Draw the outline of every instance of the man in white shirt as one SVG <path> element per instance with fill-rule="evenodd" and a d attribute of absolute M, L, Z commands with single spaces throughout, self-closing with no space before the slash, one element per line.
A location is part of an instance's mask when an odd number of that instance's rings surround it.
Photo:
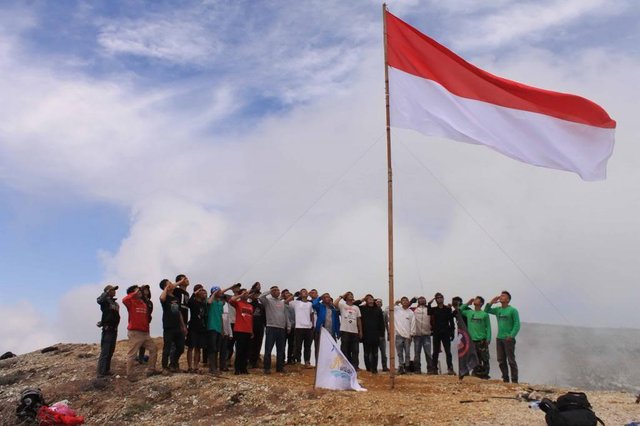
<path fill-rule="evenodd" d="M 304 344 L 304 358 L 305 366 L 310 367 L 311 351 L 311 345 L 313 341 L 313 312 L 312 303 L 308 298 L 308 294 L 307 290 L 303 288 L 297 294 L 297 298 L 289 302 L 289 306 L 294 309 L 296 321 L 294 333 L 295 347 L 295 351 L 294 355 L 295 359 L 301 361 L 302 357 L 302 348 Z"/>
<path fill-rule="evenodd" d="M 413 312 L 410 308 L 410 300 L 406 297 L 402 297 L 400 301 L 396 301 L 394 309 L 395 343 L 399 366 L 398 374 L 405 374 L 409 367 L 411 338 L 415 333 L 415 317 Z"/>
<path fill-rule="evenodd" d="M 338 297 L 334 302 L 334 306 L 339 309 L 340 315 L 340 328 L 341 350 L 353 367 L 358 371 L 359 359 L 359 343 L 362 338 L 362 334 L 361 313 L 359 307 L 354 305 L 354 297 L 352 292 L 348 292 L 343 295 Z"/>

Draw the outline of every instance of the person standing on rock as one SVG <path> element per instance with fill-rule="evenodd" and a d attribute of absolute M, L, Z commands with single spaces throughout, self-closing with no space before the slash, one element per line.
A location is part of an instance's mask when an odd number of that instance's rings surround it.
<path fill-rule="evenodd" d="M 315 353 L 316 361 L 318 358 L 319 345 L 322 328 L 324 328 L 330 333 L 334 340 L 337 340 L 340 332 L 340 321 L 339 312 L 333 304 L 331 297 L 329 293 L 325 293 L 313 300 L 312 304 L 313 308 L 316 313 L 315 332 Z"/>
<path fill-rule="evenodd" d="M 188 332 L 186 340 L 186 344 L 188 348 L 187 353 L 188 372 L 198 372 L 199 368 L 201 350 L 207 348 L 207 295 L 206 289 L 200 284 L 194 285 L 194 291 L 188 302 L 190 313 L 190 319 L 188 325 Z"/>
<path fill-rule="evenodd" d="M 233 333 L 236 341 L 234 367 L 235 371 L 235 375 L 249 374 L 247 367 L 248 359 L 248 354 L 250 339 L 253 338 L 253 306 L 247 300 L 250 294 L 245 290 L 241 290 L 229 300 L 229 304 L 235 308 L 236 315 Z"/>
<path fill-rule="evenodd" d="M 375 304 L 382 310 L 383 314 L 383 318 L 386 335 L 383 334 L 379 341 L 379 345 L 380 355 L 382 366 L 382 372 L 388 372 L 389 370 L 388 366 L 387 351 L 386 352 L 388 337 L 388 308 L 383 310 L 383 303 L 382 299 L 375 299 Z"/>
<path fill-rule="evenodd" d="M 352 292 L 348 291 L 343 295 L 339 296 L 334 302 L 334 306 L 340 311 L 340 328 L 341 350 L 347 359 L 357 371 L 359 364 L 359 343 L 362 338 L 362 331 L 361 312 L 358 306 L 354 305 L 355 300 Z"/>
<path fill-rule="evenodd" d="M 362 334 L 362 338 L 364 353 L 365 366 L 368 371 L 374 374 L 378 374 L 378 356 L 379 340 L 385 336 L 385 327 L 382 309 L 375 304 L 375 300 L 371 294 L 368 294 L 362 299 L 363 305 L 360 300 L 353 303 L 359 307 L 361 312 Z"/>
<path fill-rule="evenodd" d="M 284 372 L 285 356 L 285 348 L 286 334 L 290 326 L 286 310 L 286 301 L 281 298 L 281 293 L 278 286 L 272 286 L 269 290 L 261 294 L 259 298 L 265 310 L 266 318 L 265 349 L 263 365 L 265 375 L 271 373 L 271 356 L 274 344 L 276 347 L 276 372 Z"/>
<path fill-rule="evenodd" d="M 421 374 L 421 362 L 422 354 L 424 351 L 427 368 L 427 372 L 433 371 L 433 366 L 431 342 L 431 316 L 429 315 L 426 298 L 422 296 L 417 298 L 417 307 L 413 310 L 415 319 L 415 335 L 413 336 L 414 350 L 414 367 L 417 374 Z"/>
<path fill-rule="evenodd" d="M 147 306 L 147 311 L 148 315 L 149 323 L 150 324 L 152 320 L 153 304 L 151 295 L 150 286 L 148 285 L 142 285 L 140 288 L 141 295 L 143 300 Z M 144 359 L 145 354 L 145 350 L 144 346 L 141 346 L 137 357 L 138 363 L 142 364 L 146 362 Z"/>
<path fill-rule="evenodd" d="M 491 328 L 489 316 L 482 308 L 484 304 L 484 298 L 477 296 L 473 299 L 471 299 L 465 304 L 461 305 L 460 310 L 461 314 L 466 319 L 468 332 L 478 357 L 479 364 L 473 370 L 473 375 L 480 378 L 489 379 L 490 366 L 489 343 L 491 340 Z M 472 309 L 468 306 L 473 304 L 474 308 Z"/>
<path fill-rule="evenodd" d="M 289 302 L 289 306 L 293 308 L 295 312 L 295 316 L 296 320 L 294 333 L 295 347 L 295 359 L 301 362 L 303 353 L 302 352 L 304 346 L 304 362 L 306 367 L 311 366 L 311 348 L 313 340 L 313 310 L 312 303 L 308 298 L 308 294 L 307 290 L 303 288 L 298 293 L 297 298 Z"/>
<path fill-rule="evenodd" d="M 406 297 L 402 297 L 399 301 L 396 301 L 394 308 L 395 346 L 398 358 L 399 367 L 398 374 L 404 374 L 408 371 L 410 360 L 410 347 L 412 336 L 415 335 L 415 318 L 414 313 L 410 308 L 411 301 Z"/>
<path fill-rule="evenodd" d="M 136 361 L 136 357 L 141 347 L 149 351 L 149 361 L 147 365 L 147 376 L 152 375 L 157 373 L 156 369 L 157 357 L 157 348 L 153 340 L 150 335 L 148 307 L 143 298 L 141 290 L 136 284 L 127 288 L 127 295 L 121 300 L 128 312 L 128 329 L 129 350 L 127 354 L 126 373 L 129 381 L 135 381 L 133 374 L 133 368 Z"/>
<path fill-rule="evenodd" d="M 102 313 L 100 322 L 97 324 L 102 328 L 101 343 L 101 350 L 98 362 L 97 373 L 98 377 L 103 377 L 112 375 L 110 370 L 111 366 L 111 362 L 116 345 L 118 327 L 120 320 L 119 307 L 115 297 L 118 286 L 109 285 L 105 286 L 102 294 L 96 299 L 99 305 Z"/>
<path fill-rule="evenodd" d="M 187 331 L 180 309 L 179 301 L 174 294 L 176 286 L 167 279 L 163 279 L 160 284 L 162 291 L 160 299 L 163 311 L 162 323 L 163 321 L 163 344 L 162 363 L 163 373 L 174 372 L 179 372 L 179 359 L 184 351 L 185 342 Z"/>
<path fill-rule="evenodd" d="M 251 288 L 251 297 L 250 302 L 254 308 L 253 315 L 253 331 L 254 337 L 250 340 L 249 357 L 249 364 L 250 368 L 257 368 L 263 343 L 265 331 L 265 323 L 266 319 L 264 307 L 259 299 L 261 288 L 260 282 L 255 282 Z"/>
<path fill-rule="evenodd" d="M 294 332 L 296 321 L 295 314 L 295 310 L 287 303 L 293 299 L 293 296 L 288 289 L 283 289 L 280 296 L 285 302 L 285 313 L 287 317 L 289 326 L 286 330 L 286 363 L 290 365 L 296 364 L 299 360 L 295 356 L 295 336 Z"/>
<path fill-rule="evenodd" d="M 433 318 L 432 328 L 433 342 L 433 354 L 432 358 L 433 364 L 433 370 L 429 373 L 434 374 L 438 374 L 438 360 L 442 345 L 445 351 L 447 366 L 449 375 L 454 375 L 456 374 L 453 368 L 453 364 L 451 350 L 451 342 L 454 338 L 455 329 L 454 320 L 454 316 L 451 307 L 444 305 L 444 296 L 440 293 L 436 293 L 434 297 L 428 304 L 428 312 Z M 434 300 L 436 303 L 436 307 L 431 307 Z"/>
<path fill-rule="evenodd" d="M 227 340 L 224 339 L 225 333 L 225 325 L 223 321 L 224 308 L 225 304 L 224 300 L 224 293 L 230 289 L 221 290 L 219 286 L 213 286 L 209 297 L 207 301 L 208 309 L 206 322 L 208 342 L 207 343 L 209 372 L 216 375 L 226 368 L 227 359 L 226 356 L 226 350 Z"/>
<path fill-rule="evenodd" d="M 511 297 L 510 293 L 505 290 L 500 295 L 493 298 L 490 302 L 485 305 L 484 311 L 489 314 L 495 315 L 498 323 L 498 334 L 496 339 L 497 359 L 502 375 L 503 381 L 509 383 L 509 368 L 511 371 L 511 383 L 518 383 L 518 368 L 515 355 L 516 336 L 520 329 L 520 323 L 518 310 L 510 305 Z M 499 301 L 502 306 L 494 308 L 491 306 Z"/>

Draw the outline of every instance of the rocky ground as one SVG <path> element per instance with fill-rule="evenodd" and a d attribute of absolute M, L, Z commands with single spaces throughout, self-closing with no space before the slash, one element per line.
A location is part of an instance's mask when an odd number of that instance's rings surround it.
<path fill-rule="evenodd" d="M 20 391 L 27 387 L 40 387 L 48 403 L 66 399 L 86 420 L 86 424 L 197 425 L 222 424 L 351 424 L 544 425 L 544 412 L 528 408 L 528 403 L 515 399 L 518 393 L 534 389 L 553 398 L 567 390 L 526 384 L 512 385 L 493 380 L 485 381 L 467 377 L 462 381 L 450 376 L 405 375 L 397 377 L 395 388 L 390 390 L 389 375 L 360 372 L 359 379 L 368 392 L 344 392 L 313 390 L 315 369 L 306 369 L 299 366 L 287 367 L 287 373 L 264 376 L 259 369 L 246 376 L 236 376 L 227 373 L 219 377 L 202 374 L 177 373 L 170 376 L 154 376 L 131 383 L 123 376 L 127 342 L 119 342 L 113 363 L 114 377 L 106 380 L 94 379 L 99 345 L 56 344 L 58 350 L 46 353 L 35 352 L 0 361 L 0 418 L 3 425 L 15 425 L 15 409 Z M 588 396 L 597 414 L 608 425 L 620 425 L 640 420 L 640 404 L 635 403 L 636 395 L 621 392 L 589 391 Z"/>

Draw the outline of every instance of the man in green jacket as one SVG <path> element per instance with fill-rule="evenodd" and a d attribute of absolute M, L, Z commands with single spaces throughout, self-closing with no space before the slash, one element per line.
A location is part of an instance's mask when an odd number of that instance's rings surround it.
<path fill-rule="evenodd" d="M 462 315 L 467 319 L 467 328 L 474 345 L 478 357 L 479 363 L 473 370 L 473 375 L 480 378 L 489 379 L 489 343 L 491 339 L 491 328 L 489 315 L 481 309 L 484 304 L 484 299 L 480 296 L 476 296 L 476 298 L 469 300 L 466 305 L 462 305 L 460 310 Z M 474 308 L 472 309 L 468 306 L 473 304 Z"/>
<path fill-rule="evenodd" d="M 515 356 L 515 346 L 516 342 L 515 338 L 520 328 L 519 313 L 514 307 L 510 306 L 511 296 L 508 291 L 503 291 L 500 295 L 493 298 L 485 307 L 484 311 L 490 314 L 496 315 L 498 324 L 498 334 L 496 340 L 497 354 L 497 358 L 504 382 L 509 382 L 509 368 L 511 371 L 511 383 L 518 383 L 518 368 Z M 499 301 L 502 306 L 495 308 L 491 306 Z"/>

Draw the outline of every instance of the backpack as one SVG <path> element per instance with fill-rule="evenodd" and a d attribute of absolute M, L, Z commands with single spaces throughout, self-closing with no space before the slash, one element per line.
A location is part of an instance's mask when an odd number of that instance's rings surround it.
<path fill-rule="evenodd" d="M 597 426 L 598 421 L 604 426 L 604 422 L 594 413 L 585 393 L 579 392 L 569 392 L 566 394 L 559 396 L 556 402 L 550 400 L 545 398 L 540 402 L 539 407 L 546 413 L 545 419 L 548 426 Z"/>
<path fill-rule="evenodd" d="M 30 424 L 28 422 L 34 422 L 41 406 L 46 405 L 42 392 L 39 388 L 28 388 L 21 392 L 18 406 L 16 409 L 16 415 L 20 423 Z"/>

